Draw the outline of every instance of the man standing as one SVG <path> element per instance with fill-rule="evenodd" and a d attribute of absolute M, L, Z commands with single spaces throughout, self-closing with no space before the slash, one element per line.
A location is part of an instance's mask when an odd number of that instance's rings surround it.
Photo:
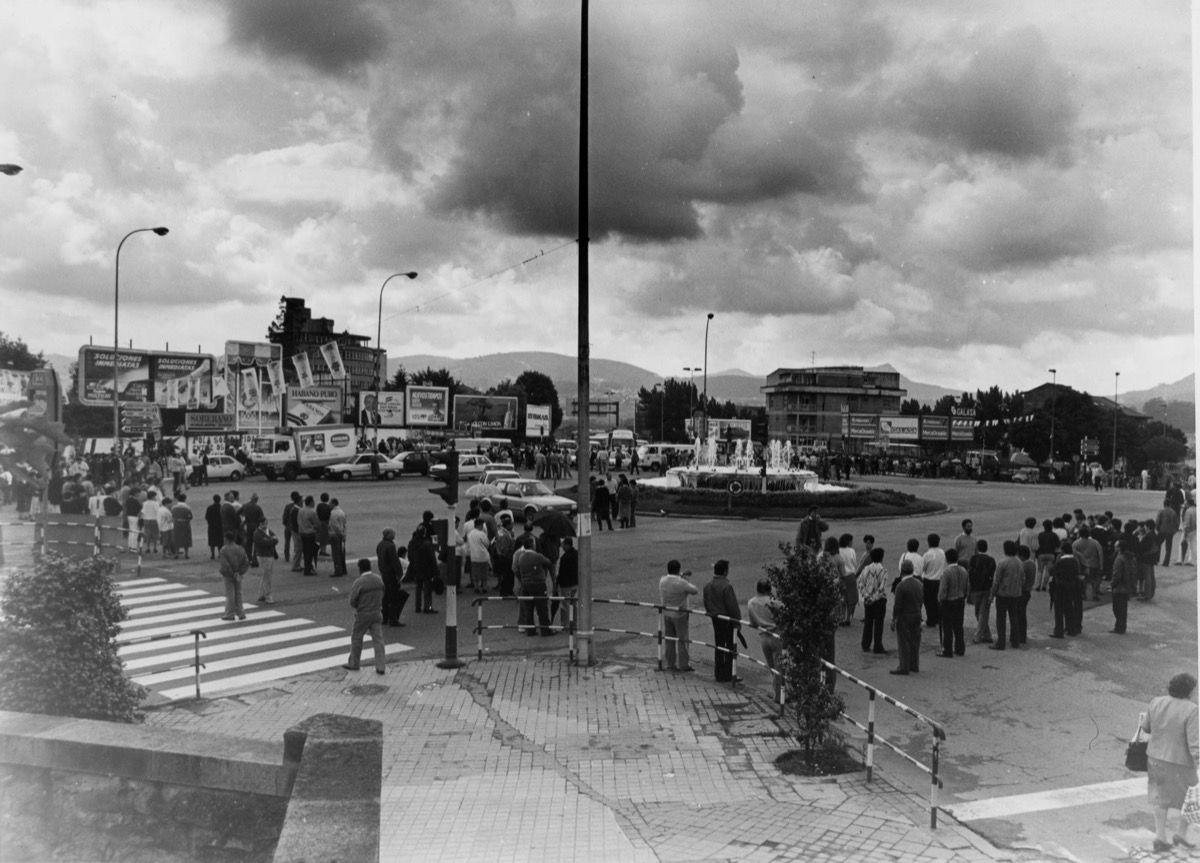
<path fill-rule="evenodd" d="M 491 551 L 485 523 L 483 519 L 476 517 L 468 531 L 466 537 L 471 583 L 476 595 L 486 594 L 488 581 L 491 571 Z"/>
<path fill-rule="evenodd" d="M 969 590 L 969 600 L 975 609 L 976 631 L 973 643 L 993 643 L 990 629 L 991 589 L 996 568 L 996 561 L 988 552 L 988 541 L 980 539 L 968 570 Z"/>
<path fill-rule="evenodd" d="M 537 630 L 534 624 L 535 614 L 543 636 L 553 636 L 550 619 L 547 592 L 547 577 L 551 568 L 551 562 L 546 557 L 534 549 L 535 541 L 531 533 L 525 533 L 518 542 L 519 549 L 514 555 L 514 569 L 519 580 L 520 595 L 533 598 L 519 600 L 518 628 L 528 636 L 537 635 Z"/>
<path fill-rule="evenodd" d="M 919 672 L 919 658 L 921 635 L 921 614 L 924 598 L 924 592 L 922 584 L 911 561 L 905 559 L 901 564 L 901 582 L 896 586 L 892 625 L 896 633 L 899 657 L 897 668 L 890 670 L 889 674 L 902 675 Z"/>
<path fill-rule="evenodd" d="M 940 585 L 940 578 L 946 566 L 946 558 L 945 553 L 940 547 L 940 535 L 931 532 L 927 538 L 929 548 L 922 557 L 922 580 L 924 595 L 924 606 L 926 614 L 926 626 L 931 628 L 940 625 L 940 617 L 937 598 Z"/>
<path fill-rule="evenodd" d="M 293 562 L 292 572 L 300 572 L 302 556 L 296 518 L 302 502 L 299 492 L 292 490 L 289 501 L 285 506 L 282 515 L 282 521 L 284 529 L 283 558 L 285 562 Z"/>
<path fill-rule="evenodd" d="M 308 576 L 316 575 L 318 520 L 313 498 L 310 494 L 304 498 L 303 504 L 297 512 L 297 532 L 300 538 L 303 560 L 303 575 Z"/>
<path fill-rule="evenodd" d="M 562 624 L 565 631 L 569 631 L 571 602 L 578 596 L 578 552 L 574 545 L 573 537 L 564 537 L 561 542 L 562 552 L 558 562 L 555 592 L 565 600 L 561 603 L 562 613 Z M 556 614 L 558 602 L 552 602 L 550 612 L 552 622 Z"/>
<path fill-rule="evenodd" d="M 1092 537 L 1089 525 L 1085 524 L 1079 527 L 1078 537 L 1072 545 L 1072 551 L 1079 565 L 1083 579 L 1085 592 L 1089 592 L 1092 600 L 1100 600 L 1099 589 L 1103 558 L 1103 549 L 1097 540 Z"/>
<path fill-rule="evenodd" d="M 332 507 L 329 494 L 322 492 L 315 508 L 318 521 L 317 526 L 317 542 L 318 546 L 317 557 L 329 555 L 329 523 Z"/>
<path fill-rule="evenodd" d="M 1013 649 L 1019 647 L 1019 637 L 1017 615 L 1017 607 L 1022 593 L 1024 576 L 1021 564 L 1017 557 L 1017 543 L 1012 540 L 1005 540 L 1003 546 L 1004 556 L 997 566 L 990 594 L 996 607 L 996 642 L 988 649 L 997 650 L 1006 650 L 1006 637 L 1010 639 Z"/>
<path fill-rule="evenodd" d="M 1156 532 L 1162 548 L 1163 554 L 1160 565 L 1165 567 L 1170 565 L 1174 538 L 1180 527 L 1179 511 L 1169 504 L 1169 498 L 1164 500 L 1164 504 L 1156 516 L 1155 525 Z"/>
<path fill-rule="evenodd" d="M 1051 573 L 1051 597 L 1054 608 L 1054 629 L 1051 638 L 1063 638 L 1064 634 L 1074 636 L 1081 632 L 1082 616 L 1083 577 L 1078 560 L 1074 557 L 1072 545 L 1068 542 L 1064 542 L 1061 549 L 1062 553 L 1052 566 Z"/>
<path fill-rule="evenodd" d="M 741 678 L 733 676 L 733 660 L 736 650 L 734 641 L 735 631 L 739 628 L 734 621 L 740 620 L 740 609 L 734 589 L 728 579 L 729 561 L 722 559 L 713 565 L 713 577 L 703 588 L 703 600 L 706 612 L 712 618 L 715 648 L 715 679 L 719 682 L 739 682 Z"/>
<path fill-rule="evenodd" d="M 401 587 L 402 567 L 398 550 L 395 543 L 395 530 L 386 527 L 382 532 L 382 539 L 377 545 L 376 551 L 379 573 L 384 584 L 385 590 L 381 611 L 383 623 L 388 626 L 403 626 L 399 619 L 407 596 Z"/>
<path fill-rule="evenodd" d="M 1127 626 L 1127 615 L 1129 596 L 1133 593 L 1136 581 L 1137 563 L 1130 541 L 1124 538 L 1117 540 L 1117 556 L 1114 562 L 1111 586 L 1112 594 L 1112 607 L 1114 618 L 1114 626 L 1111 632 L 1117 634 L 1125 634 Z"/>
<path fill-rule="evenodd" d="M 349 600 L 350 606 L 356 611 L 351 637 L 351 648 L 348 660 L 343 669 L 359 671 L 364 636 L 367 632 L 371 635 L 375 661 L 375 670 L 378 675 L 384 675 L 386 666 L 386 651 L 382 628 L 382 606 L 385 590 L 383 579 L 371 570 L 370 560 L 362 557 L 357 564 L 360 575 L 352 585 Z"/>
<path fill-rule="evenodd" d="M 689 648 L 690 596 L 699 594 L 701 590 L 688 581 L 686 576 L 681 573 L 681 563 L 674 559 L 667 562 L 667 574 L 660 578 L 659 585 L 660 601 L 664 608 L 663 617 L 665 668 L 682 672 L 690 672 L 694 670 L 690 664 Z"/>
<path fill-rule="evenodd" d="M 332 555 L 333 567 L 332 577 L 345 577 L 348 573 L 346 561 L 347 517 L 338 500 L 335 498 L 330 501 L 330 512 L 328 524 L 329 540 Z"/>
<path fill-rule="evenodd" d="M 225 613 L 220 619 L 230 621 L 235 619 L 244 620 L 246 616 L 243 609 L 241 586 L 242 578 L 249 567 L 249 561 L 245 551 L 236 541 L 236 534 L 226 531 L 225 542 L 218 555 L 219 570 L 224 583 L 225 593 Z"/>
<path fill-rule="evenodd" d="M 259 503 L 258 493 L 252 493 L 250 499 L 241 509 L 239 513 L 244 529 L 245 542 L 251 566 L 256 568 L 259 564 L 259 559 L 255 549 L 254 537 L 259 525 L 265 522 L 265 514 Z"/>
<path fill-rule="evenodd" d="M 817 506 L 810 506 L 808 515 L 801 521 L 798 527 L 795 544 L 797 548 L 802 546 L 810 548 L 814 553 L 819 553 L 821 549 L 821 535 L 830 528 L 819 516 Z"/>
<path fill-rule="evenodd" d="M 505 512 L 500 515 L 495 537 L 492 542 L 492 549 L 499 593 L 502 596 L 514 596 L 514 590 L 513 554 L 515 550 L 515 538 L 513 534 L 513 521 L 511 512 Z"/>
<path fill-rule="evenodd" d="M 887 601 L 887 571 L 883 564 L 885 553 L 883 548 L 871 548 L 867 565 L 860 570 L 857 579 L 857 589 L 864 606 L 864 617 L 861 647 L 863 652 L 870 650 L 877 654 L 886 654 L 882 640 Z"/>
<path fill-rule="evenodd" d="M 966 571 L 969 567 L 970 561 L 976 550 L 977 541 L 973 536 L 973 520 L 965 519 L 961 522 L 962 532 L 955 538 L 954 549 L 957 554 L 957 563 Z"/>
<path fill-rule="evenodd" d="M 940 656 L 947 658 L 965 655 L 965 642 L 963 626 L 965 603 L 969 588 L 969 578 L 967 572 L 958 562 L 958 553 L 956 549 L 950 549 L 945 552 L 946 566 L 939 581 L 938 599 L 941 624 L 942 648 Z M 967 520 L 964 524 L 964 531 L 969 534 Z"/>

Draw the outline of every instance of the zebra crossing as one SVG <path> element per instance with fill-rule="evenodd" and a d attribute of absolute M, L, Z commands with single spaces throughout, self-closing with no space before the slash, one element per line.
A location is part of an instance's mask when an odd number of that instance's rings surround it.
<path fill-rule="evenodd" d="M 221 621 L 225 597 L 154 576 L 116 582 L 115 587 L 129 615 L 117 637 L 118 651 L 130 679 L 151 689 L 153 699 L 172 701 L 196 697 L 195 658 L 198 643 L 200 659 L 200 695 L 206 697 L 259 688 L 279 680 L 343 665 L 349 649 L 349 630 L 287 615 L 282 611 L 245 602 L 245 621 Z M 386 653 L 390 656 L 414 649 L 406 644 L 387 643 Z M 190 635 L 195 630 L 203 630 L 204 638 Z M 369 638 L 364 651 L 370 655 Z"/>

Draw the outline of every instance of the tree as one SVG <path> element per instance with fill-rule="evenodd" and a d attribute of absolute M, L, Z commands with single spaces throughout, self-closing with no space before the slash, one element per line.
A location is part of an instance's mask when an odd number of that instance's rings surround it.
<path fill-rule="evenodd" d="M 477 390 L 464 384 L 456 378 L 445 368 L 435 370 L 427 366 L 425 370 L 414 373 L 408 378 L 411 385 L 447 387 L 449 391 L 449 396 L 452 402 L 454 396 L 459 394 L 468 395 L 478 394 Z"/>
<path fill-rule="evenodd" d="M 31 371 L 45 366 L 45 359 L 41 352 L 35 355 L 31 353 L 24 341 L 18 337 L 10 337 L 0 330 L 0 367 L 11 369 L 17 371 Z"/>
<path fill-rule="evenodd" d="M 827 683 L 822 660 L 836 636 L 842 597 L 837 572 L 831 562 L 819 559 L 810 548 L 780 544 L 784 559 L 783 564 L 770 564 L 764 568 L 771 583 L 777 603 L 776 624 L 783 646 L 782 671 L 788 697 L 798 723 L 797 738 L 803 747 L 806 762 L 812 767 L 819 751 L 828 746 L 835 734 L 832 725 L 844 710 L 844 702 Z"/>
<path fill-rule="evenodd" d="M 528 370 L 519 375 L 514 384 L 516 390 L 524 399 L 524 404 L 549 405 L 551 409 L 551 426 L 549 431 L 551 435 L 559 428 L 563 419 L 563 413 L 556 387 L 550 377 L 540 371 Z M 523 411 L 521 422 L 523 426 Z"/>
<path fill-rule="evenodd" d="M 1175 438 L 1164 435 L 1157 435 L 1146 441 L 1142 448 L 1142 456 L 1146 461 L 1160 465 L 1179 462 L 1183 460 L 1187 453 L 1187 445 Z"/>
<path fill-rule="evenodd" d="M 657 385 L 651 389 L 639 388 L 634 412 L 644 418 L 644 429 L 653 436 L 661 436 L 667 442 L 686 442 L 685 424 L 691 413 L 691 406 L 697 403 L 697 392 L 695 386 L 686 381 L 668 378 L 661 387 Z"/>
<path fill-rule="evenodd" d="M 145 698 L 148 690 L 126 678 L 115 639 L 127 614 L 115 592 L 111 577 L 117 565 L 110 559 L 96 557 L 79 560 L 51 553 L 39 557 L 32 569 L 11 573 L 0 594 L 4 616 L 0 620 L 0 708 L 13 711 L 127 722 L 136 721 L 138 704 Z"/>
<path fill-rule="evenodd" d="M 403 366 L 400 366 L 390 379 L 382 386 L 383 390 L 388 391 L 404 391 L 409 382 L 409 376 Z"/>
<path fill-rule="evenodd" d="M 902 401 L 900 408 L 900 415 L 914 416 L 919 415 L 923 412 L 923 406 L 916 398 L 910 398 Z M 929 408 L 924 408 L 927 413 Z"/>

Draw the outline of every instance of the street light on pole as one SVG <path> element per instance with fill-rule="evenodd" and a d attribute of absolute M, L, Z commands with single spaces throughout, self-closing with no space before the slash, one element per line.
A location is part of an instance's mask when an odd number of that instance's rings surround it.
<path fill-rule="evenodd" d="M 381 354 L 381 342 L 382 296 L 387 285 L 392 279 L 403 276 L 411 280 L 416 278 L 418 274 L 415 270 L 407 272 L 398 272 L 388 276 L 381 285 L 379 296 L 377 322 L 376 354 L 375 363 L 375 389 L 378 390 L 381 386 L 380 366 Z"/>
<path fill-rule="evenodd" d="M 702 367 L 683 367 L 683 370 L 689 372 L 689 418 L 694 420 L 695 404 L 694 371 L 702 371 Z"/>
<path fill-rule="evenodd" d="M 1117 460 L 1116 462 L 1117 440 L 1118 416 L 1119 409 L 1118 398 L 1119 371 L 1114 371 L 1114 401 L 1113 424 L 1112 459 L 1110 475 L 1110 486 L 1115 487 Z"/>
<path fill-rule="evenodd" d="M 1052 374 L 1052 404 L 1049 460 L 1053 463 L 1054 457 L 1055 423 L 1057 386 L 1056 385 L 1056 368 L 1051 368 L 1047 370 Z"/>
<path fill-rule="evenodd" d="M 704 427 L 704 439 L 707 440 L 708 434 L 707 373 L 708 361 L 707 363 L 709 326 L 715 314 L 710 311 L 707 315 L 705 330 L 704 357 L 705 365 L 703 375 L 703 402 L 702 407 Z"/>
<path fill-rule="evenodd" d="M 126 234 L 119 243 L 116 251 L 115 262 L 114 289 L 114 354 L 112 359 L 113 369 L 113 420 L 114 452 L 120 454 L 119 389 L 119 366 L 118 362 L 119 342 L 119 272 L 121 248 L 126 240 L 135 234 L 143 232 L 151 232 L 161 237 L 168 233 L 168 228 L 159 226 L 135 229 Z"/>

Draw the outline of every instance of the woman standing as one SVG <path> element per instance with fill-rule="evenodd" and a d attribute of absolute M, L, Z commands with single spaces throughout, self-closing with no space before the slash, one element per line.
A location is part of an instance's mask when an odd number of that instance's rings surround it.
<path fill-rule="evenodd" d="M 1170 850 L 1171 846 L 1167 839 L 1168 809 L 1181 809 L 1187 789 L 1197 783 L 1197 763 L 1200 758 L 1200 741 L 1198 737 L 1198 709 L 1195 701 L 1197 678 L 1188 673 L 1180 673 L 1170 679 L 1166 695 L 1154 698 L 1150 703 L 1141 730 L 1151 735 L 1147 748 L 1148 764 L 1148 799 L 1154 810 L 1156 834 L 1152 850 L 1159 852 Z M 1180 814 L 1178 828 L 1171 841 L 1175 845 L 1193 849 L 1194 844 L 1187 839 L 1188 823 Z"/>
<path fill-rule="evenodd" d="M 620 474 L 616 494 L 618 513 L 618 523 L 621 528 L 629 528 L 632 515 L 633 495 L 626 474 Z"/>
<path fill-rule="evenodd" d="M 186 494 L 181 492 L 177 496 L 177 500 L 171 509 L 176 558 L 182 549 L 185 558 L 189 558 L 192 544 L 192 533 L 191 524 L 193 517 L 192 510 L 186 502 Z"/>

